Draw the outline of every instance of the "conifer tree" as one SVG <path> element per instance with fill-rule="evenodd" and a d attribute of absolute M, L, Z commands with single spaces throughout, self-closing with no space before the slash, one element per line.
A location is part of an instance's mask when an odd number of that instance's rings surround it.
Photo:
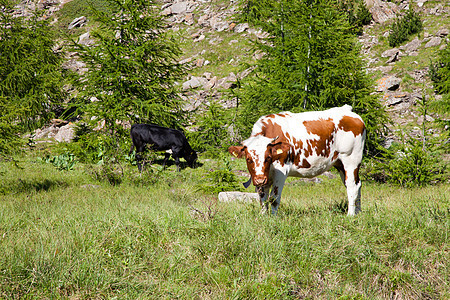
<path fill-rule="evenodd" d="M 336 1 L 305 0 L 301 1 L 287 0 L 277 1 L 265 0 L 260 2 L 252 1 L 241 1 L 241 7 L 247 21 L 268 33 L 270 37 L 255 42 L 255 48 L 263 52 L 264 56 L 256 62 L 253 74 L 241 83 L 240 88 L 234 91 L 240 100 L 239 119 L 245 135 L 249 133 L 251 126 L 261 115 L 286 110 L 297 112 L 307 110 L 319 110 L 346 104 L 353 106 L 354 110 L 362 115 L 369 130 L 369 144 L 377 143 L 378 139 L 377 131 L 385 118 L 385 113 L 376 99 L 370 95 L 371 84 L 363 68 L 363 62 L 359 54 L 359 47 L 348 23 L 348 18 L 339 8 Z M 374 145 L 368 146 L 373 149 Z"/>
<path fill-rule="evenodd" d="M 181 101 L 177 94 L 177 89 L 175 83 L 184 73 L 184 67 L 177 63 L 176 59 L 180 51 L 174 39 L 169 36 L 165 30 L 165 23 L 158 14 L 154 2 L 143 0 L 107 0 L 116 13 L 112 15 L 98 10 L 94 10 L 95 20 L 100 26 L 90 34 L 96 43 L 91 46 L 85 46 L 77 43 L 75 47 L 88 68 L 87 73 L 78 80 L 77 85 L 80 91 L 77 102 L 78 108 L 96 122 L 100 120 L 105 120 L 105 126 L 109 137 L 128 136 L 121 126 L 117 126 L 117 121 L 129 121 L 133 123 L 152 123 L 164 126 L 171 126 L 176 127 L 181 118 Z"/>
<path fill-rule="evenodd" d="M 53 50 L 55 43 L 53 32 L 47 21 L 40 17 L 37 11 L 29 18 L 14 15 L 14 1 L 2 0 L 0 4 L 0 146 L 0 155 L 10 154 L 16 150 L 21 143 L 19 136 L 26 131 L 34 129 L 42 125 L 54 116 L 54 109 L 66 98 L 63 88 L 64 72 L 61 66 L 61 55 Z"/>

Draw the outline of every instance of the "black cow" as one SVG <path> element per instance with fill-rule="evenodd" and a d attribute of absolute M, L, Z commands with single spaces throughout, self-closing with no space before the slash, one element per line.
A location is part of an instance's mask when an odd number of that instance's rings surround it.
<path fill-rule="evenodd" d="M 139 171 L 141 171 L 142 167 L 140 162 L 143 158 L 137 153 L 144 152 L 146 144 L 149 144 L 149 149 L 157 151 L 164 151 L 171 150 L 171 153 L 165 153 L 165 157 L 163 163 L 164 167 L 170 155 L 175 159 L 175 163 L 179 172 L 180 170 L 180 163 L 179 158 L 182 157 L 187 161 L 189 165 L 192 169 L 197 158 L 197 154 L 190 146 L 183 132 L 175 129 L 167 128 L 151 124 L 136 124 L 131 127 L 130 133 L 132 141 L 132 145 L 130 152 L 131 154 L 135 146 L 136 148 L 136 158 Z"/>

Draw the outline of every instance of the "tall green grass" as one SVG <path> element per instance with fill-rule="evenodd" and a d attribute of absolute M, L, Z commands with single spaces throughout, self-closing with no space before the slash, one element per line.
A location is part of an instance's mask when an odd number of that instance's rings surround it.
<path fill-rule="evenodd" d="M 114 187 L 104 182 L 94 181 L 79 163 L 72 171 L 58 171 L 50 164 L 29 159 L 18 169 L 6 162 L 0 162 L 0 298 L 17 299 L 67 298 L 76 299 L 100 298 L 139 299 L 331 299 L 387 299 L 396 297 L 406 299 L 448 299 L 450 295 L 449 261 L 450 185 L 410 189 L 364 183 L 362 194 L 362 214 L 352 218 L 346 216 L 345 189 L 338 178 L 330 179 L 323 177 L 323 182 L 315 184 L 289 179 L 284 190 L 278 217 L 260 215 L 259 203 L 217 203 L 215 195 L 204 193 L 198 187 L 205 175 L 215 166 L 213 161 L 205 161 L 203 166 L 194 170 L 187 168 L 178 173 L 173 165 L 165 171 L 139 175 L 135 169 L 126 168 L 123 183 Z M 244 169 L 243 162 L 233 161 L 233 168 Z M 146 176 L 158 176 L 153 180 L 146 180 Z"/>

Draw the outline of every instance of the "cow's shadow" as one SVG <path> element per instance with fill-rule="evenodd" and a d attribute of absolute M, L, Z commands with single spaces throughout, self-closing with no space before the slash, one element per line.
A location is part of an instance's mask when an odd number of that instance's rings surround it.
<path fill-rule="evenodd" d="M 285 215 L 290 216 L 297 216 L 297 217 L 301 216 L 316 215 L 321 214 L 326 212 L 330 212 L 337 215 L 346 215 L 348 211 L 348 202 L 345 198 L 340 200 L 336 200 L 329 204 L 325 206 L 312 206 L 305 208 L 300 208 L 287 205 L 283 207 L 281 202 L 281 205 L 279 211 Z"/>
<path fill-rule="evenodd" d="M 5 188 L 7 184 L 9 190 L 17 192 L 29 193 L 34 191 L 37 192 L 46 191 L 52 190 L 56 188 L 65 188 L 69 186 L 67 182 L 59 180 L 52 180 L 46 179 L 42 180 L 34 179 L 28 179 L 24 180 L 20 179 L 14 182 L 6 182 Z M 0 191 L 2 191 L 2 184 L 0 187 Z"/>
<path fill-rule="evenodd" d="M 162 167 L 163 167 L 164 163 L 164 157 L 154 157 L 151 159 L 143 159 L 141 163 L 142 163 L 142 165 L 143 169 L 147 168 L 153 165 L 158 165 Z M 166 162 L 164 168 L 165 169 L 167 169 L 174 165 L 176 169 L 176 166 L 175 161 L 173 158 L 169 158 Z M 180 170 L 183 170 L 189 168 L 188 163 L 182 159 L 180 159 Z M 194 165 L 194 169 L 199 168 L 203 166 L 203 163 L 196 161 Z"/>

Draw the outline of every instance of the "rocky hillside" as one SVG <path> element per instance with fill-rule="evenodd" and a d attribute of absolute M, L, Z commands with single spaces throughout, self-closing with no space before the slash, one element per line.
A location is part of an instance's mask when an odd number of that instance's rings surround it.
<path fill-rule="evenodd" d="M 450 6 L 447 0 L 435 1 L 426 0 L 398 1 L 364 0 L 373 17 L 372 23 L 364 28 L 364 32 L 359 38 L 361 45 L 361 53 L 367 61 L 367 71 L 374 80 L 374 91 L 391 115 L 393 122 L 392 129 L 406 128 L 419 132 L 419 125 L 423 121 L 417 112 L 416 102 L 423 97 L 441 97 L 433 94 L 432 86 L 427 74 L 431 60 L 435 58 L 438 51 L 447 45 L 449 41 L 450 15 Z M 264 39 L 267 35 L 263 32 L 244 23 L 236 23 L 234 16 L 237 10 L 237 1 L 207 0 L 161 0 L 161 14 L 168 18 L 168 27 L 179 37 L 184 54 L 180 61 L 189 65 L 189 75 L 182 84 L 183 96 L 187 101 L 186 110 L 200 109 L 211 100 L 219 101 L 225 107 L 233 107 L 233 101 L 228 102 L 222 96 L 224 91 L 233 85 L 237 79 L 245 77 L 250 71 L 242 68 L 242 62 L 250 62 L 261 57 L 262 53 L 252 52 L 250 42 L 254 39 Z M 411 5 L 419 12 L 424 24 L 424 30 L 418 35 L 412 37 L 410 41 L 397 48 L 389 48 L 387 40 L 391 24 L 396 16 L 400 15 Z M 71 21 L 63 23 L 64 5 L 71 0 L 40 0 L 37 5 L 38 9 L 46 9 L 46 17 L 52 18 L 54 25 L 65 26 L 78 34 L 80 42 L 88 45 L 93 43 L 88 34 L 93 25 L 82 13 Z M 79 72 L 85 72 L 83 64 L 76 60 L 76 53 L 68 53 L 66 66 Z M 35 8 L 33 1 L 24 0 L 18 10 L 18 14 L 23 15 Z M 432 120 L 437 116 L 429 115 L 427 119 Z"/>

